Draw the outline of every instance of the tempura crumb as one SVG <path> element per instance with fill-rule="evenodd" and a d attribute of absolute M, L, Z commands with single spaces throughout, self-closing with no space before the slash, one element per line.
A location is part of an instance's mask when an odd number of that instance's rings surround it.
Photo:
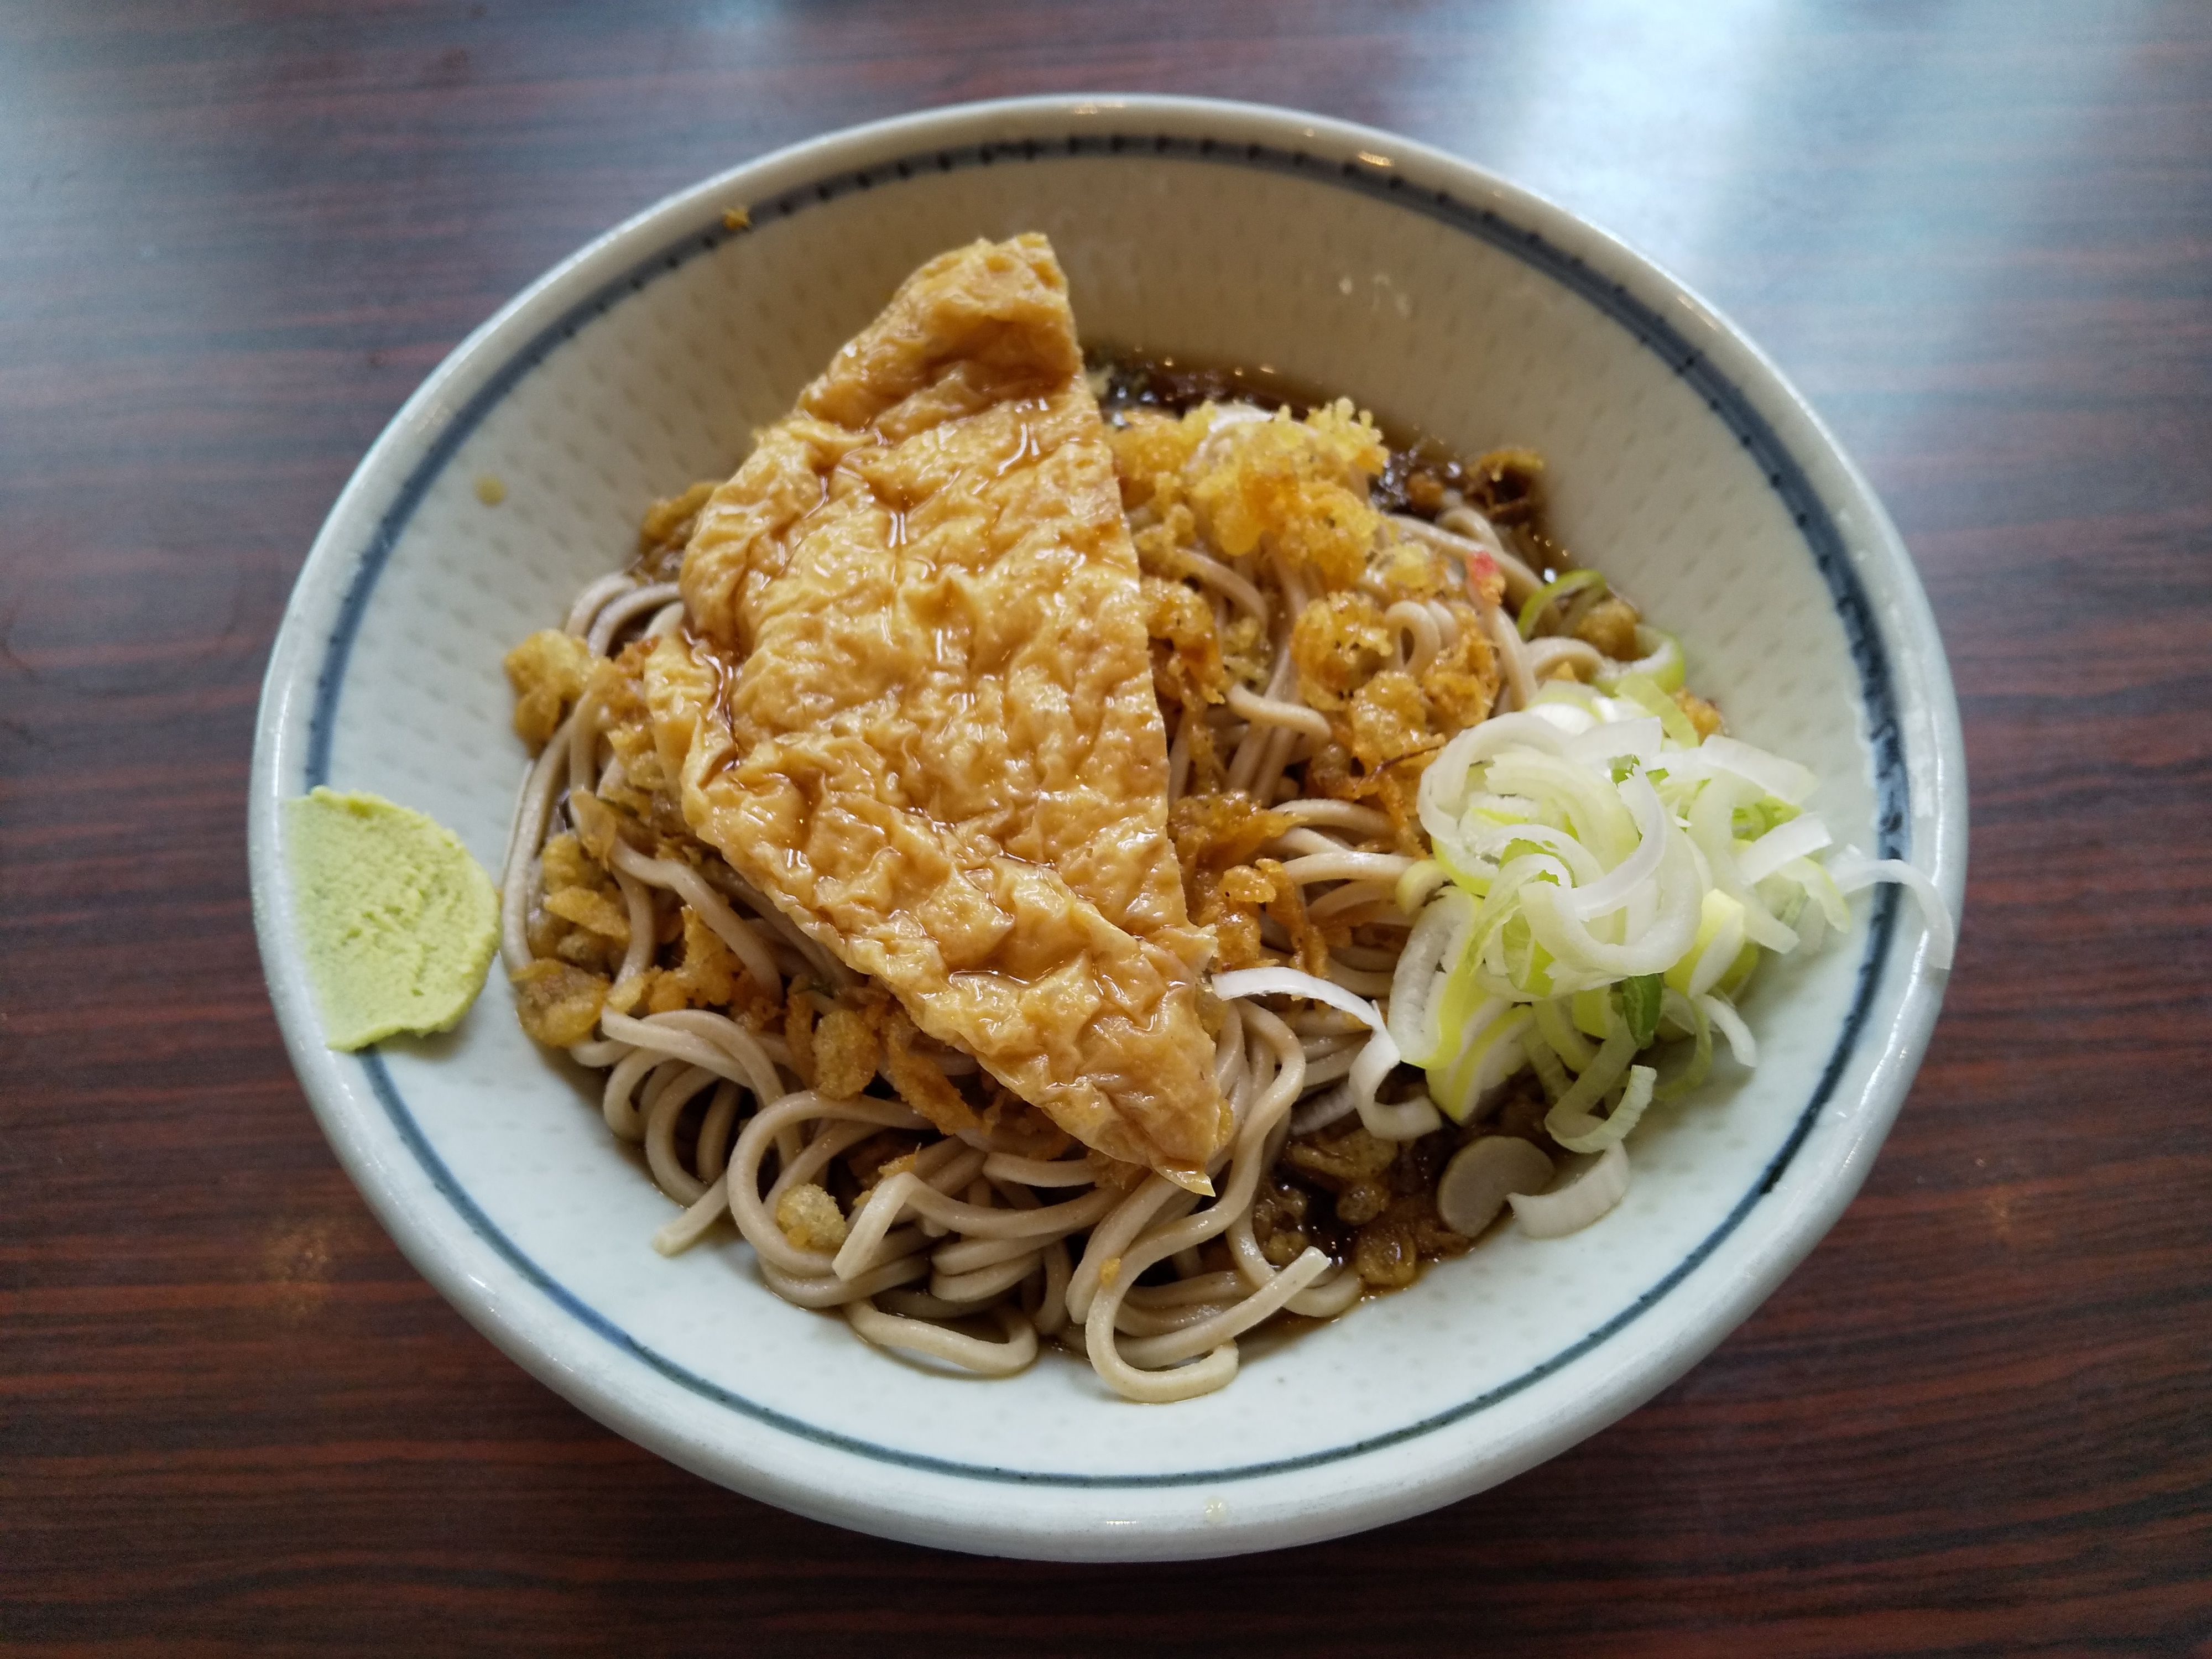
<path fill-rule="evenodd" d="M 1291 655 L 1297 671 L 1300 696 L 1311 707 L 1327 711 L 1340 710 L 1347 699 L 1394 657 L 1394 635 L 1375 599 L 1355 589 L 1341 589 L 1310 601 L 1299 614 L 1291 635 Z"/>
<path fill-rule="evenodd" d="M 641 521 L 637 544 L 639 562 L 647 574 L 658 577 L 674 574 L 669 565 L 678 561 L 699 514 L 717 486 L 715 480 L 696 482 L 678 495 L 655 500 Z"/>
<path fill-rule="evenodd" d="M 1422 543 L 1403 538 L 1386 545 L 1376 556 L 1369 578 L 1386 600 L 1442 599 L 1451 592 L 1454 586 L 1449 567 Z"/>
<path fill-rule="evenodd" d="M 1353 754 L 1370 769 L 1443 745 L 1444 738 L 1429 729 L 1426 705 L 1418 682 L 1403 670 L 1385 669 L 1363 684 L 1352 699 L 1348 717 Z"/>
<path fill-rule="evenodd" d="M 1688 717 L 1697 732 L 1700 740 L 1723 732 L 1725 729 L 1724 720 L 1718 708 L 1712 703 L 1685 689 L 1674 693 L 1674 700 Z"/>
<path fill-rule="evenodd" d="M 979 1121 L 974 1109 L 945 1076 L 941 1069 L 917 1048 L 921 1033 L 902 1007 L 895 1004 L 888 1009 L 884 1023 L 882 1069 L 903 1103 L 947 1135 L 977 1128 Z"/>
<path fill-rule="evenodd" d="M 529 1036 L 548 1047 L 566 1048 L 590 1038 L 596 1026 L 609 988 L 609 981 L 602 975 L 588 973 L 560 961 L 542 958 L 532 962 L 513 975 L 520 1022 Z"/>
<path fill-rule="evenodd" d="M 585 641 L 559 629 L 547 629 L 532 634 L 506 654 L 502 665 L 517 697 L 513 721 L 515 731 L 537 752 L 559 727 L 569 705 L 582 693 L 593 661 Z"/>
<path fill-rule="evenodd" d="M 848 1236 L 848 1221 L 833 1196 L 817 1183 L 802 1183 L 788 1190 L 778 1202 L 775 1218 L 779 1227 L 795 1247 L 804 1249 L 833 1251 L 843 1245 Z"/>
<path fill-rule="evenodd" d="M 1388 462 L 1388 452 L 1367 414 L 1355 414 L 1349 400 L 1339 400 L 1297 422 L 1285 412 L 1211 432 L 1189 462 L 1191 503 L 1214 544 L 1232 558 L 1262 551 L 1312 568 L 1331 586 L 1348 586 L 1360 578 L 1383 520 L 1368 501 L 1368 483 Z"/>
<path fill-rule="evenodd" d="M 615 884 L 601 866 L 586 853 L 576 835 L 565 831 L 549 839 L 540 855 L 544 887 L 549 892 L 570 886 L 611 891 Z"/>
<path fill-rule="evenodd" d="M 1456 642 L 1440 652 L 1420 676 L 1420 688 L 1429 704 L 1431 721 L 1447 735 L 1485 720 L 1497 696 L 1500 676 L 1493 650 L 1482 629 L 1479 615 L 1472 608 L 1455 601 L 1449 605 L 1461 629 Z"/>
<path fill-rule="evenodd" d="M 571 886 L 547 891 L 542 902 L 549 913 L 627 947 L 631 936 L 627 906 L 604 891 L 584 886 Z"/>
<path fill-rule="evenodd" d="M 1201 407 L 1179 417 L 1139 407 L 1127 411 L 1120 424 L 1106 428 L 1126 509 L 1152 503 L 1164 514 L 1182 498 L 1182 474 L 1209 428 L 1211 411 Z"/>
<path fill-rule="evenodd" d="M 1638 654 L 1635 633 L 1639 617 L 1634 606 L 1617 596 L 1608 595 L 1596 602 L 1576 621 L 1572 631 L 1573 636 L 1591 645 L 1605 655 L 1617 661 L 1633 660 Z"/>
<path fill-rule="evenodd" d="M 1150 611 L 1148 627 L 1153 647 L 1155 682 L 1164 701 L 1187 706 L 1221 703 L 1226 694 L 1228 678 L 1212 608 L 1195 589 L 1185 583 L 1148 575 L 1141 578 Z"/>
<path fill-rule="evenodd" d="M 880 1048 L 875 1030 L 863 1014 L 845 1006 L 833 1006 L 823 1014 L 812 1034 L 813 1087 L 828 1098 L 843 1100 L 859 1096 L 876 1076 L 880 1062 Z"/>
<path fill-rule="evenodd" d="M 681 961 L 677 966 L 657 972 L 646 998 L 651 1012 L 667 1012 L 687 1007 L 716 1008 L 731 1006 L 738 1000 L 738 980 L 744 971 L 726 944 L 686 904 L 682 908 L 683 945 Z"/>

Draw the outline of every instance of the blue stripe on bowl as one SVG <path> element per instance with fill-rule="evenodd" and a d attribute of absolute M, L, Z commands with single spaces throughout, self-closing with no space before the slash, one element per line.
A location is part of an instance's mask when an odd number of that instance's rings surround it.
<path fill-rule="evenodd" d="M 1622 325 L 1700 394 L 1757 462 L 1795 522 L 1828 586 L 1857 670 L 1876 775 L 1879 857 L 1903 857 L 1910 794 L 1887 654 L 1869 601 L 1837 528 L 1801 465 L 1747 396 L 1657 311 L 1534 231 L 1396 173 L 1273 147 L 1158 135 L 1083 135 L 936 149 L 823 178 L 751 206 L 755 227 L 887 182 L 975 167 L 1121 155 L 1161 156 L 1285 173 L 1395 204 L 1501 249 L 1583 298 Z M 820 1445 L 907 1468 L 990 1482 L 1075 1488 L 1164 1488 L 1261 1477 L 1329 1464 L 1416 1439 L 1499 1403 L 1571 1364 L 1640 1316 L 1705 1261 L 1779 1181 L 1829 1101 L 1862 1036 L 1881 982 L 1897 915 L 1896 889 L 1877 889 L 1852 1001 L 1821 1077 L 1778 1153 L 1711 1234 L 1635 1303 L 1541 1364 L 1474 1398 L 1399 1429 L 1300 1456 L 1200 1471 L 1119 1475 L 1003 1468 L 908 1452 L 823 1428 L 753 1401 L 676 1364 L 582 1301 L 517 1248 L 471 1198 L 428 1141 L 380 1055 L 370 1050 L 359 1061 L 396 1130 L 436 1188 L 479 1237 L 524 1278 L 594 1334 L 689 1391 L 765 1425 Z M 626 297 L 738 234 L 717 226 L 682 237 L 604 285 L 513 353 L 457 414 L 404 480 L 363 550 L 325 651 L 311 716 L 304 787 L 327 783 L 335 720 L 356 635 L 380 574 L 430 484 L 488 413 L 553 350 Z"/>

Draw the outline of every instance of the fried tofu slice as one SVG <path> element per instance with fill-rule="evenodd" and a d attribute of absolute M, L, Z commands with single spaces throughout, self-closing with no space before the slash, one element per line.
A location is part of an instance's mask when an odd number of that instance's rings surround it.
<path fill-rule="evenodd" d="M 680 574 L 690 627 L 659 641 L 645 672 L 655 736 L 691 827 L 823 945 L 895 993 L 921 1030 L 973 1054 L 994 1077 L 1088 1146 L 1206 1192 L 1206 1164 L 1231 1133 L 1200 1005 L 1211 933 L 1190 924 L 1166 817 L 1166 744 L 1147 642 L 1148 607 L 1097 404 L 1086 386 L 1064 276 L 1045 238 L 1030 235 L 954 250 L 920 268 L 702 508 Z"/>

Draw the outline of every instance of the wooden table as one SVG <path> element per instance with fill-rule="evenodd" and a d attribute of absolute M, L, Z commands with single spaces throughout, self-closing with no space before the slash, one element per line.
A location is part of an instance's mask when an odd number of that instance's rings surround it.
<path fill-rule="evenodd" d="M 169 1653 L 234 1649 L 971 1652 L 1007 1640 L 1036 1651 L 1972 1653 L 2185 1651 L 2212 1633 L 2212 11 L 2196 4 L 1287 3 L 667 5 L 17 3 L 0 15 L 0 1645 Z M 294 572 L 348 470 L 417 380 L 513 290 L 599 228 L 696 176 L 831 126 L 969 97 L 1097 87 L 1239 95 L 1372 121 L 1455 149 L 1580 210 L 1672 266 L 1747 326 L 1819 405 L 1883 492 L 1918 561 L 1952 652 L 1974 780 L 1971 890 L 1958 970 L 1917 1086 L 1864 1193 L 1821 1249 L 1717 1354 L 1629 1420 L 1503 1489 L 1398 1527 L 1291 1554 L 1182 1568 L 1046 1567 L 931 1554 L 803 1522 L 701 1483 L 595 1426 L 476 1337 L 398 1258 L 327 1152 L 278 1045 L 249 927 L 242 809 L 258 678 Z"/>

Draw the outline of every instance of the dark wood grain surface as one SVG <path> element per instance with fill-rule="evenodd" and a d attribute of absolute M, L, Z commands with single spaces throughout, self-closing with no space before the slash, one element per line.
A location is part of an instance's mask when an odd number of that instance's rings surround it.
<path fill-rule="evenodd" d="M 2212 8 L 2193 3 L 824 3 L 253 5 L 9 0 L 0 5 L 0 1644 L 19 1650 L 905 1651 L 1888 1654 L 2203 1651 L 2212 1632 Z M 977 96 L 1100 87 L 1244 96 L 1376 122 L 1494 166 L 1626 236 L 1731 311 L 1812 397 L 1882 491 L 1921 565 L 1957 675 L 1974 788 L 1971 889 L 1960 962 L 1923 1071 L 1863 1195 L 1806 1266 L 1706 1364 L 1620 1425 L 1495 1492 L 1368 1535 L 1275 1556 L 1188 1567 L 1060 1568 L 941 1556 L 803 1522 L 701 1483 L 595 1426 L 476 1337 L 398 1257 L 327 1152 L 279 1048 L 250 932 L 242 813 L 258 681 L 288 587 L 341 482 L 417 379 L 511 292 L 588 236 L 676 186 L 783 143 L 857 120 Z"/>

